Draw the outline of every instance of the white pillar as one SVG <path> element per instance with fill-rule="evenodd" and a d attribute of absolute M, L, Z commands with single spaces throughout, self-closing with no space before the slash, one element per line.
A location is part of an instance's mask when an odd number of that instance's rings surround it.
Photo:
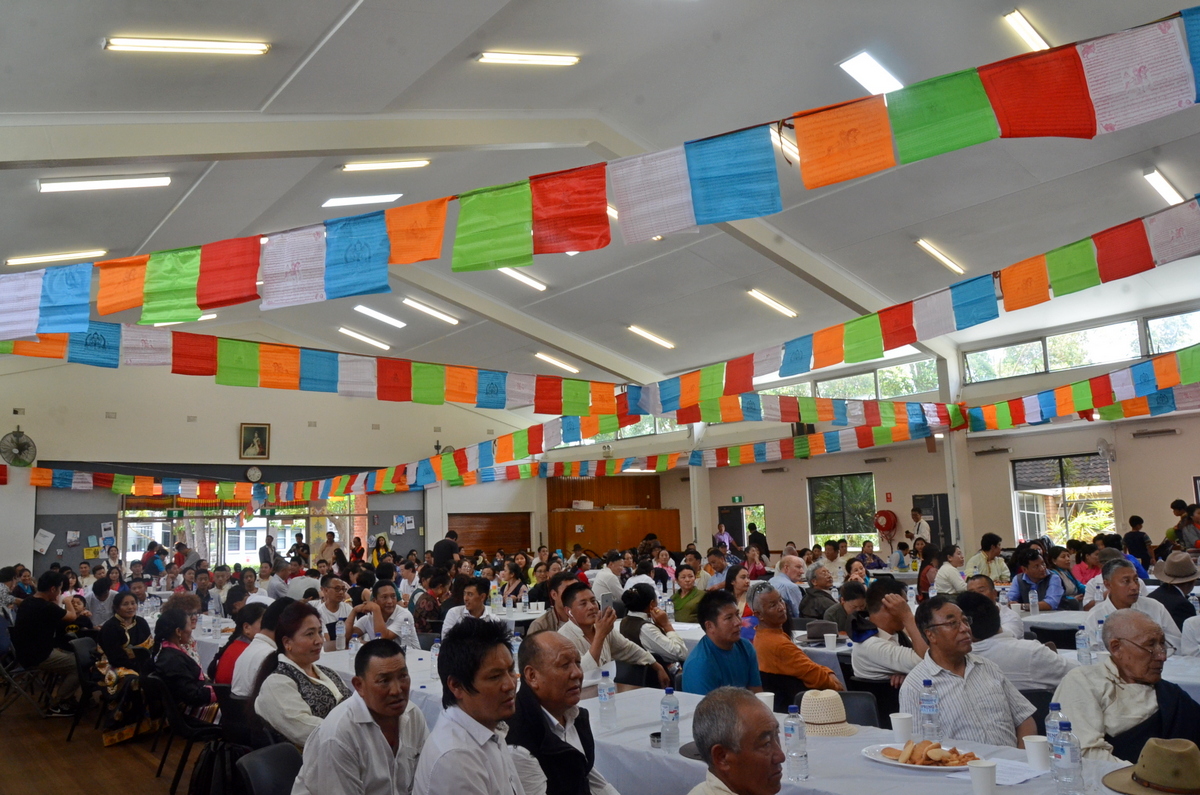
<path fill-rule="evenodd" d="M 967 431 L 961 430 L 946 433 L 941 445 L 946 473 L 947 491 L 951 524 L 951 538 L 965 549 L 974 549 L 977 536 L 974 529 L 971 495 L 968 487 L 970 454 L 967 445 Z M 939 380 L 939 400 L 945 403 L 956 403 L 961 395 L 963 380 L 963 368 L 961 359 L 956 354 L 954 359 L 939 357 L 937 361 Z"/>

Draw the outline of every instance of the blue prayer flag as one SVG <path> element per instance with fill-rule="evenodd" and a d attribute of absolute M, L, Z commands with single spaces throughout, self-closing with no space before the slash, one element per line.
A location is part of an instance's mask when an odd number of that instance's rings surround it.
<path fill-rule="evenodd" d="M 336 393 L 339 375 L 338 358 L 338 353 L 301 348 L 300 354 L 300 390 Z"/>
<path fill-rule="evenodd" d="M 1148 403 L 1151 416 L 1157 416 L 1176 411 L 1176 405 L 1174 392 L 1173 388 L 1169 388 L 1155 392 L 1148 396 Z"/>
<path fill-rule="evenodd" d="M 478 453 L 477 468 L 481 469 L 495 466 L 494 455 L 494 447 L 492 442 L 484 442 L 477 445 Z"/>
<path fill-rule="evenodd" d="M 1136 396 L 1141 397 L 1150 395 L 1158 390 L 1157 381 L 1153 361 L 1147 361 L 1133 365 L 1130 369 Z"/>
<path fill-rule="evenodd" d="M 162 478 L 162 495 L 179 495 L 181 492 L 181 479 L 175 478 Z"/>
<path fill-rule="evenodd" d="M 999 318 L 999 309 L 995 294 L 994 280 L 992 274 L 988 274 L 952 284 L 950 289 L 956 329 L 960 330 Z"/>
<path fill-rule="evenodd" d="M 390 255 L 390 244 L 383 210 L 356 216 L 326 220 L 325 288 L 327 300 L 356 295 L 390 292 L 388 277 L 388 262 Z"/>
<path fill-rule="evenodd" d="M 485 408 L 504 409 L 506 405 L 506 389 L 507 373 L 487 370 L 479 370 L 477 377 L 477 394 L 476 407 Z"/>
<path fill-rule="evenodd" d="M 765 442 L 755 443 L 753 448 L 754 452 L 754 458 L 755 462 L 767 462 L 767 446 Z"/>
<path fill-rule="evenodd" d="M 1184 24 L 1187 42 L 1194 74 L 1200 74 L 1200 6 L 1182 10 L 1181 14 Z M 1196 101 L 1200 104 L 1200 87 L 1198 87 Z"/>
<path fill-rule="evenodd" d="M 681 388 L 680 377 L 674 377 L 658 382 L 659 390 L 659 396 L 661 404 L 661 413 L 676 411 L 680 408 Z"/>
<path fill-rule="evenodd" d="M 73 470 L 52 469 L 52 487 L 60 489 L 71 489 L 73 481 Z"/>
<path fill-rule="evenodd" d="M 686 143 L 684 147 L 695 215 L 697 224 L 711 224 L 747 218 L 756 218 L 781 212 L 782 205 L 775 153 L 768 126 L 761 126 L 720 136 Z"/>
<path fill-rule="evenodd" d="M 779 372 L 780 377 L 795 375 L 809 372 L 811 368 L 813 343 L 813 334 L 809 334 L 784 343 L 783 357 Z"/>
<path fill-rule="evenodd" d="M 923 409 L 922 404 L 913 402 L 905 403 L 908 423 L 910 426 L 927 426 L 928 422 Z"/>
<path fill-rule="evenodd" d="M 120 359 L 121 337 L 121 325 L 113 323 L 89 322 L 85 331 L 71 333 L 68 338 L 67 360 L 70 362 L 110 368 L 118 368 Z"/>
<path fill-rule="evenodd" d="M 699 450 L 692 450 L 690 453 L 688 462 L 689 466 L 704 466 L 704 461 L 703 452 Z"/>
<path fill-rule="evenodd" d="M 834 413 L 832 424 L 836 426 L 845 426 L 849 424 L 847 402 L 842 399 L 832 399 L 832 406 Z"/>
<path fill-rule="evenodd" d="M 1042 417 L 1048 419 L 1058 416 L 1056 396 L 1053 390 L 1047 390 L 1038 393 L 1037 397 Z"/>
<path fill-rule="evenodd" d="M 494 468 L 490 467 L 485 469 L 481 469 L 479 472 L 478 482 L 495 482 L 496 478 L 496 474 Z"/>
<path fill-rule="evenodd" d="M 42 282 L 37 333 L 61 333 L 84 332 L 89 327 L 92 275 L 94 268 L 92 263 L 82 263 L 76 265 L 52 267 L 45 269 Z"/>
<path fill-rule="evenodd" d="M 823 435 L 825 442 L 825 448 L 827 453 L 839 452 L 841 449 L 840 434 L 836 431 L 828 431 L 823 433 Z"/>
<path fill-rule="evenodd" d="M 761 396 L 756 393 L 744 393 L 739 396 L 743 415 L 743 420 L 748 421 L 762 421 Z"/>
<path fill-rule="evenodd" d="M 436 482 L 436 476 L 429 459 L 422 459 L 417 465 L 416 483 L 420 485 L 425 485 Z"/>
<path fill-rule="evenodd" d="M 332 489 L 332 479 L 325 479 L 320 482 L 319 497 L 321 499 L 327 499 L 329 496 Z"/>
<path fill-rule="evenodd" d="M 970 407 L 967 412 L 970 431 L 977 432 L 987 430 L 986 422 L 981 407 Z"/>
<path fill-rule="evenodd" d="M 576 443 L 581 441 L 581 429 L 580 418 L 577 416 L 562 416 L 562 443 Z"/>

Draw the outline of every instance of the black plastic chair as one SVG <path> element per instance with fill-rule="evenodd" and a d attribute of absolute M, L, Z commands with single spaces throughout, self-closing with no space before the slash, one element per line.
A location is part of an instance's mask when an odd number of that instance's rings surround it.
<path fill-rule="evenodd" d="M 302 755 L 292 743 L 282 742 L 246 754 L 237 760 L 236 766 L 243 790 L 248 795 L 290 795 L 296 778 L 302 766 Z"/>
<path fill-rule="evenodd" d="M 221 714 L 221 726 L 226 742 L 256 748 L 267 744 L 264 737 L 255 738 L 251 728 L 248 711 L 248 699 L 233 696 L 230 685 L 214 685 Z"/>
<path fill-rule="evenodd" d="M 95 728 L 98 729 L 108 702 L 108 694 L 106 689 L 98 686 L 93 674 L 93 655 L 98 643 L 93 638 L 75 638 L 70 643 L 75 659 L 81 694 L 66 740 L 70 742 L 77 727 L 92 701 L 94 694 L 98 692 L 102 698 Z"/>
<path fill-rule="evenodd" d="M 653 674 L 653 669 L 648 665 L 639 665 L 616 661 L 615 683 L 643 687 L 659 688 L 659 682 L 657 676 Z"/>
<path fill-rule="evenodd" d="M 879 718 L 879 708 L 874 693 L 859 691 L 839 691 L 845 709 L 848 723 L 863 726 L 882 727 Z"/>
<path fill-rule="evenodd" d="M 876 579 L 884 579 L 895 580 L 895 576 L 891 573 L 883 572 L 872 570 L 871 576 Z"/>
<path fill-rule="evenodd" d="M 1040 643 L 1053 643 L 1058 650 L 1076 650 L 1075 635 L 1076 630 L 1067 628 L 1059 629 L 1054 629 L 1033 626 L 1029 627 Z M 1080 624 L 1084 623 L 1081 617 Z"/>
<path fill-rule="evenodd" d="M 799 678 L 789 675 L 763 672 L 759 673 L 764 691 L 774 693 L 773 712 L 786 714 L 790 705 L 798 704 L 803 692 L 808 689 Z"/>
<path fill-rule="evenodd" d="M 1031 690 L 1022 690 L 1021 693 L 1035 708 L 1034 718 L 1036 727 L 1036 733 L 1040 735 L 1045 735 L 1045 719 L 1049 711 L 1050 704 L 1053 698 L 1053 691 Z"/>
<path fill-rule="evenodd" d="M 682 692 L 683 674 L 682 666 L 674 676 L 673 689 L 677 692 Z"/>
<path fill-rule="evenodd" d="M 614 600 L 612 607 L 618 619 L 621 619 L 627 616 L 628 612 L 626 605 L 621 600 Z"/>
<path fill-rule="evenodd" d="M 164 680 L 156 672 L 142 676 L 142 682 L 148 698 L 160 704 L 167 721 L 170 731 L 166 745 L 155 778 L 160 777 L 170 751 L 174 737 L 178 736 L 186 742 L 184 749 L 177 766 L 170 790 L 170 795 L 175 795 L 193 746 L 197 742 L 204 743 L 209 741 L 222 739 L 223 733 L 221 726 L 189 718 L 183 711 L 170 693 Z"/>
<path fill-rule="evenodd" d="M 847 687 L 856 691 L 871 693 L 876 701 L 878 722 L 872 725 L 880 726 L 884 728 L 891 728 L 890 717 L 892 713 L 899 712 L 899 690 L 892 686 L 890 679 L 867 679 L 851 676 L 847 681 Z"/>
<path fill-rule="evenodd" d="M 427 651 L 431 650 L 433 644 L 440 636 L 435 633 L 418 633 L 418 639 L 421 650 Z"/>
<path fill-rule="evenodd" d="M 0 684 L 6 692 L 0 702 L 0 713 L 22 698 L 28 701 L 42 718 L 46 714 L 33 694 L 33 688 L 38 684 L 38 671 L 26 669 L 17 661 L 9 633 L 10 627 L 7 617 L 0 615 Z"/>

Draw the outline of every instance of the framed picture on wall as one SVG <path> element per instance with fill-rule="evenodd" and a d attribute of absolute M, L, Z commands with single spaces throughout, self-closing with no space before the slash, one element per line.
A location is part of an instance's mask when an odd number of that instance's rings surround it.
<path fill-rule="evenodd" d="M 239 455 L 240 459 L 265 460 L 270 458 L 270 424 L 252 423 L 241 423 L 240 428 L 239 441 L 240 439 Z"/>

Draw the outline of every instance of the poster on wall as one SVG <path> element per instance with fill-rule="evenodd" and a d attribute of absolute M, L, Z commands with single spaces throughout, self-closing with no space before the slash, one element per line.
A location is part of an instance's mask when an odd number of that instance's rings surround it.
<path fill-rule="evenodd" d="M 67 531 L 66 535 L 67 547 L 75 547 L 80 545 L 81 541 L 79 531 Z"/>
<path fill-rule="evenodd" d="M 35 534 L 33 547 L 35 552 L 45 555 L 54 539 L 54 534 L 42 529 L 38 529 Z"/>
<path fill-rule="evenodd" d="M 85 560 L 96 559 L 100 558 L 102 553 L 102 548 L 98 546 L 92 547 L 85 547 L 83 551 L 83 557 Z"/>
<path fill-rule="evenodd" d="M 114 546 L 115 544 L 114 522 L 103 522 L 101 525 L 101 532 L 102 542 L 104 546 Z"/>

